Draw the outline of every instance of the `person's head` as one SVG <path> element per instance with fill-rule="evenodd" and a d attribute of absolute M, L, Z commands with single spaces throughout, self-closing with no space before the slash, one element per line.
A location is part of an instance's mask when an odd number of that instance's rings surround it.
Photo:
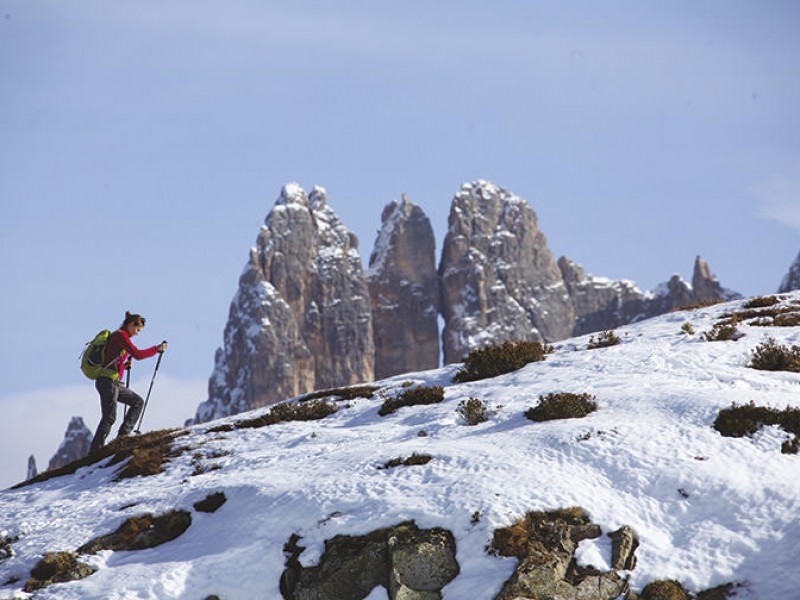
<path fill-rule="evenodd" d="M 125 318 L 120 328 L 120 329 L 124 329 L 132 336 L 137 335 L 145 325 L 145 318 L 140 315 L 131 313 L 126 311 Z"/>

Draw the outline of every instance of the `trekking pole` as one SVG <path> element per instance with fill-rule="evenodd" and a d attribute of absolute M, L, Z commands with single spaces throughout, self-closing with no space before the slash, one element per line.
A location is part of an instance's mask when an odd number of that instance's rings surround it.
<path fill-rule="evenodd" d="M 132 363 L 132 358 L 133 357 L 129 356 L 125 363 L 126 373 L 126 388 L 130 389 L 130 382 Z M 128 407 L 129 406 L 125 405 L 123 413 L 123 420 L 127 415 Z"/>
<path fill-rule="evenodd" d="M 137 434 L 141 434 L 140 429 L 147 406 L 157 372 L 162 358 L 164 353 L 163 351 L 160 351 L 146 397 L 140 417 L 135 432 Z"/>

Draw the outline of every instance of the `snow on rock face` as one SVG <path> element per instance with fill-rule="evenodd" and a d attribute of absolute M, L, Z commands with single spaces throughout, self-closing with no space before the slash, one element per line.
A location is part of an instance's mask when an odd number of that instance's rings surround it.
<path fill-rule="evenodd" d="M 239 282 L 239 287 L 232 303 L 224 336 L 225 344 L 216 353 L 214 370 L 209 383 L 209 399 L 198 407 L 196 421 L 201 422 L 262 406 L 315 389 L 339 386 L 371 379 L 374 373 L 374 353 L 369 297 L 355 236 L 345 228 L 327 201 L 324 189 L 316 187 L 309 198 L 298 184 L 287 184 L 267 217 Z"/>
<path fill-rule="evenodd" d="M 48 470 L 56 469 L 73 461 L 84 457 L 88 453 L 93 435 L 86 425 L 81 417 L 72 417 L 68 425 L 64 438 L 55 454 L 50 460 L 48 466 Z"/>
<path fill-rule="evenodd" d="M 459 361 L 483 339 L 490 339 L 496 343 L 508 340 L 545 340 L 563 339 L 571 333 L 574 313 L 556 261 L 548 247 L 544 234 L 539 230 L 536 214 L 523 199 L 486 180 L 463 185 L 452 201 L 448 231 L 444 241 L 440 266 L 442 305 L 445 327 L 443 334 L 444 358 L 446 363 Z"/>
<path fill-rule="evenodd" d="M 401 202 L 392 202 L 385 207 L 382 214 L 382 226 L 371 254 L 367 278 L 371 303 L 376 357 L 375 362 L 375 377 L 382 378 L 401 373 L 431 369 L 439 366 L 439 340 L 438 336 L 439 290 L 435 261 L 435 241 L 432 227 L 425 213 L 404 195 Z"/>

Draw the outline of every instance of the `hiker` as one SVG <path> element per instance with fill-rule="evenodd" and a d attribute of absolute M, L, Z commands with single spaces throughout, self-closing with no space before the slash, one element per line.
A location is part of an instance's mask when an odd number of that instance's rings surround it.
<path fill-rule="evenodd" d="M 100 396 L 102 416 L 88 452 L 94 452 L 103 446 L 117 415 L 117 401 L 129 406 L 127 412 L 118 432 L 118 436 L 127 436 L 132 431 L 143 409 L 144 401 L 138 394 L 121 384 L 126 367 L 130 368 L 130 363 L 126 364 L 129 355 L 138 360 L 152 357 L 165 351 L 168 345 L 165 340 L 159 345 L 140 350 L 130 339 L 139 334 L 145 324 L 145 318 L 140 315 L 126 312 L 124 321 L 118 330 L 112 333 L 108 338 L 105 355 L 108 360 L 105 366 L 112 370 L 113 374 L 100 376 L 96 379 L 95 386 Z"/>

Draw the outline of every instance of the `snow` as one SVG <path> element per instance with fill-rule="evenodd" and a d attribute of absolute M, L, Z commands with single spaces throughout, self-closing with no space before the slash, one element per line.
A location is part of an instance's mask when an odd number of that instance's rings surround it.
<path fill-rule="evenodd" d="M 677 579 L 694 592 L 730 582 L 745 583 L 737 598 L 754 599 L 796 598 L 800 575 L 795 567 L 800 554 L 800 456 L 780 454 L 779 445 L 788 435 L 779 428 L 766 428 L 750 438 L 724 438 L 711 427 L 718 411 L 736 401 L 780 408 L 800 406 L 800 374 L 756 371 L 746 366 L 752 350 L 769 336 L 786 345 L 800 344 L 800 327 L 762 328 L 740 325 L 745 337 L 736 342 L 705 342 L 701 337 L 721 314 L 741 305 L 741 301 L 688 312 L 672 313 L 617 330 L 621 345 L 587 351 L 588 336 L 560 342 L 546 360 L 497 378 L 463 384 L 451 382 L 459 365 L 394 377 L 377 383 L 384 389 L 374 399 L 353 399 L 328 419 L 210 434 L 211 426 L 244 418 L 240 415 L 192 427 L 176 444 L 194 449 L 171 460 L 163 474 L 113 483 L 115 468 L 94 464 L 71 475 L 0 493 L 0 526 L 13 538 L 14 557 L 0 562 L 0 598 L 27 598 L 21 590 L 31 569 L 46 551 L 73 550 L 88 540 L 115 530 L 127 517 L 178 509 L 192 510 L 192 526 L 179 538 L 152 549 L 80 557 L 99 570 L 82 581 L 54 585 L 36 593 L 36 599 L 204 598 L 213 593 L 223 598 L 281 598 L 278 585 L 285 561 L 283 546 L 292 534 L 302 535 L 302 564 L 315 565 L 324 550 L 324 541 L 338 534 L 358 535 L 414 518 L 420 527 L 445 527 L 455 535 L 461 572 L 444 590 L 444 599 L 492 599 L 516 566 L 516 560 L 492 556 L 485 551 L 495 528 L 506 526 L 527 512 L 581 505 L 606 534 L 628 524 L 640 535 L 637 567 L 629 573 L 634 590 L 657 578 Z M 522 415 L 541 395 L 559 391 L 594 394 L 600 409 L 583 419 L 532 423 Z M 386 417 L 376 415 L 383 398 L 401 392 L 405 383 L 445 386 L 445 401 L 437 405 L 405 407 Z M 480 397 L 492 410 L 488 423 L 467 427 L 455 411 L 460 400 Z M 605 536 L 579 544 L 578 561 L 604 568 L 610 563 L 610 544 Z M 423 451 L 435 458 L 424 466 L 377 469 L 391 458 L 408 456 Z M 212 515 L 193 511 L 192 504 L 217 491 L 224 491 L 228 502 Z M 193 453 L 203 453 L 203 465 L 220 467 L 194 476 Z M 687 320 L 698 333 L 686 336 L 680 328 Z M 375 589 L 369 600 L 388 598 L 385 590 Z M 798 293 L 783 296 L 785 302 L 800 302 Z"/>

